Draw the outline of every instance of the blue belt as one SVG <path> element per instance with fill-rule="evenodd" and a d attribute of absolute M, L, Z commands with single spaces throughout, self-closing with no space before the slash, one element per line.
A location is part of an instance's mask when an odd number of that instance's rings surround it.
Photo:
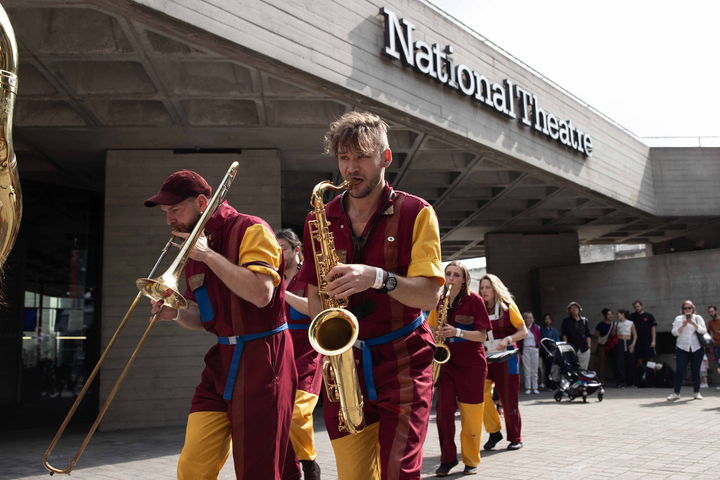
<path fill-rule="evenodd" d="M 377 393 L 375 387 L 372 366 L 371 350 L 367 347 L 385 344 L 410 333 L 419 327 L 425 321 L 425 317 L 421 315 L 411 323 L 399 329 L 377 338 L 366 340 L 357 340 L 353 346 L 362 350 L 362 359 L 366 388 L 369 400 L 373 401 L 377 399 Z"/>
<path fill-rule="evenodd" d="M 308 330 L 310 326 L 310 324 L 288 324 L 288 328 L 291 330 Z"/>
<path fill-rule="evenodd" d="M 226 383 L 226 388 L 223 397 L 226 400 L 231 400 L 233 388 L 238 368 L 245 342 L 251 341 L 272 335 L 288 329 L 288 324 L 286 323 L 271 331 L 263 332 L 241 336 L 222 337 L 218 337 L 218 343 L 222 345 L 236 345 L 231 365 Z"/>
<path fill-rule="evenodd" d="M 467 341 L 467 340 L 463 338 L 452 337 L 450 338 L 446 338 L 445 341 L 446 343 L 450 343 L 463 342 Z"/>

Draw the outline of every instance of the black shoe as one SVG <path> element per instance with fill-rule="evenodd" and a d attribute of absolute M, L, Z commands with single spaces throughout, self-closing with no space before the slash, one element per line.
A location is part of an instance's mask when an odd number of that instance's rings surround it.
<path fill-rule="evenodd" d="M 303 474 L 303 478 L 306 480 L 320 480 L 321 476 L 321 470 L 319 464 L 313 460 L 301 460 L 300 463 L 302 464 Z"/>
<path fill-rule="evenodd" d="M 473 475 L 478 473 L 478 469 L 475 465 L 475 467 L 467 465 L 466 465 L 463 472 L 464 475 Z"/>
<path fill-rule="evenodd" d="M 523 443 L 521 442 L 517 442 L 519 443 L 512 443 L 506 448 L 509 450 L 518 450 L 522 448 L 523 447 Z"/>
<path fill-rule="evenodd" d="M 447 463 L 441 463 L 441 465 L 436 471 L 436 476 L 447 476 L 451 469 L 458 465 L 458 460 L 456 459 L 451 462 Z"/>
<path fill-rule="evenodd" d="M 494 448 L 497 444 L 497 443 L 503 439 L 503 437 L 502 433 L 498 431 L 499 432 L 492 433 L 490 434 L 489 439 L 486 443 L 483 448 L 486 450 L 490 450 Z"/>

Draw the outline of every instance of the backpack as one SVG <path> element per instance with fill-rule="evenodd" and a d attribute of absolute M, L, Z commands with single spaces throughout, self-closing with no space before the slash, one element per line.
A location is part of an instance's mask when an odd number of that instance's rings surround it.
<path fill-rule="evenodd" d="M 649 369 L 646 365 L 642 365 L 636 368 L 635 385 L 640 388 L 650 388 L 655 386 L 655 380 L 654 369 Z"/>
<path fill-rule="evenodd" d="M 670 388 L 674 387 L 674 382 L 675 372 L 668 364 L 664 364 L 660 370 L 655 373 L 655 388 Z"/>

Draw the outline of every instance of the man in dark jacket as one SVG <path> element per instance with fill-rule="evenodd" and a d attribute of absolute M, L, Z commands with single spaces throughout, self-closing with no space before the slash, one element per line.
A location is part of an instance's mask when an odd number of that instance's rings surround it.
<path fill-rule="evenodd" d="M 563 340 L 573 346 L 577 350 L 579 364 L 581 369 L 587 370 L 590 360 L 591 334 L 588 319 L 579 315 L 583 308 L 576 302 L 572 302 L 568 305 L 567 310 L 570 316 L 564 319 L 562 323 L 561 332 Z"/>

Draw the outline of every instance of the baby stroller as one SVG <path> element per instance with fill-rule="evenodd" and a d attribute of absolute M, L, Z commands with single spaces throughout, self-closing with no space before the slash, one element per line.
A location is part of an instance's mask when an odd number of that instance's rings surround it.
<path fill-rule="evenodd" d="M 582 396 L 583 402 L 587 402 L 588 395 L 598 392 L 598 400 L 602 402 L 604 395 L 604 385 L 600 383 L 595 372 L 580 369 L 576 352 L 573 346 L 565 342 L 556 342 L 549 338 L 543 338 L 541 342 L 544 349 L 552 360 L 552 364 L 550 372 L 550 379 L 559 385 L 554 397 L 557 402 L 561 401 L 565 393 L 571 401 L 578 397 Z"/>

